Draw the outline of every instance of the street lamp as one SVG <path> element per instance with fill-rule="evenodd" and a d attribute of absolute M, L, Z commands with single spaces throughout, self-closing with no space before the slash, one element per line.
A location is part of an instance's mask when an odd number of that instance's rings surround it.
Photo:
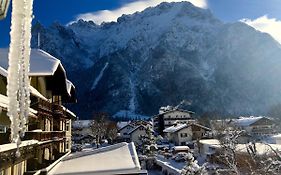
<path fill-rule="evenodd" d="M 10 0 L 0 0 L 0 20 L 6 17 L 6 16 L 10 2 Z"/>

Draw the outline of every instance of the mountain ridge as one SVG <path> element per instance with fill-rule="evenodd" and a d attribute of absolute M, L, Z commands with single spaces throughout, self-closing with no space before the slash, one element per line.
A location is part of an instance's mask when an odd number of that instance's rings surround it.
<path fill-rule="evenodd" d="M 159 5 L 131 15 L 124 15 L 115 22 L 98 25 L 93 22 L 88 22 L 81 20 L 67 26 L 56 23 L 47 28 L 37 23 L 33 28 L 32 46 L 36 47 L 37 43 L 36 36 L 40 32 L 41 42 L 41 48 L 62 60 L 72 80 L 77 87 L 79 103 L 72 109 L 83 118 L 90 118 L 93 111 L 105 111 L 113 114 L 136 113 L 149 116 L 157 113 L 160 106 L 176 105 L 183 100 L 191 102 L 187 107 L 199 114 L 210 111 L 216 111 L 222 114 L 265 114 L 272 105 L 280 102 L 281 93 L 279 87 L 281 80 L 277 75 L 281 72 L 278 68 L 281 64 L 281 47 L 271 36 L 257 31 L 253 28 L 241 22 L 231 23 L 224 23 L 213 16 L 209 10 L 198 8 L 187 2 L 178 3 L 163 3 Z"/>

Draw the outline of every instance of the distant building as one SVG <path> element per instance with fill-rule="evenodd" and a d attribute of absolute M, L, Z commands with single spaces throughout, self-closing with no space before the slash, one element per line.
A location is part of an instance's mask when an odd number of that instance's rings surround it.
<path fill-rule="evenodd" d="M 126 125 L 119 129 L 118 132 L 121 138 L 121 140 L 125 141 L 129 141 L 130 139 L 130 137 L 129 132 L 133 130 L 135 127 L 135 126 L 129 123 L 129 124 Z"/>
<path fill-rule="evenodd" d="M 203 138 L 205 136 L 206 132 L 211 131 L 211 129 L 201 125 L 193 123 L 189 124 L 174 124 L 174 125 L 167 128 L 163 131 L 168 140 L 176 145 L 185 145 L 193 140 L 199 140 Z"/>
<path fill-rule="evenodd" d="M 264 116 L 256 117 L 253 116 L 249 117 L 241 117 L 237 119 L 232 119 L 229 121 L 229 125 L 233 127 L 241 130 L 245 130 L 248 134 L 255 136 L 265 136 L 272 135 L 275 133 L 275 129 L 274 127 L 275 125 L 273 120 L 267 117 L 262 117 Z"/>
<path fill-rule="evenodd" d="M 136 145 L 140 145 L 141 143 L 141 136 L 145 136 L 147 134 L 146 131 L 148 129 L 147 127 L 143 125 L 140 125 L 131 130 L 128 134 L 130 137 L 130 141 L 135 143 Z"/>
<path fill-rule="evenodd" d="M 130 122 L 129 122 L 124 125 L 122 123 L 121 127 L 122 126 L 118 131 L 119 135 L 118 141 L 121 142 L 121 141 L 128 142 L 133 142 L 137 145 L 139 145 L 141 142 L 141 136 L 143 136 L 147 134 L 148 133 L 146 133 L 148 129 L 152 131 L 153 134 L 152 125 L 152 123 L 151 122 L 143 121 L 132 121 Z"/>
<path fill-rule="evenodd" d="M 153 128 L 155 132 L 161 135 L 163 135 L 163 130 L 169 127 L 174 125 L 176 123 L 183 123 L 181 124 L 190 123 L 195 123 L 196 121 L 192 118 L 192 114 L 194 114 L 194 112 L 181 109 L 169 108 L 164 110 L 160 108 L 159 114 L 154 116 L 153 117 Z"/>
<path fill-rule="evenodd" d="M 72 140 L 76 143 L 91 143 L 93 142 L 95 138 L 92 133 L 91 126 L 93 120 L 77 120 L 72 123 Z"/>

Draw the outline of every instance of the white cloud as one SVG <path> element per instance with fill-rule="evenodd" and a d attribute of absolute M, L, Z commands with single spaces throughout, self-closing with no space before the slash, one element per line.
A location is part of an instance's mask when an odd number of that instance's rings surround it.
<path fill-rule="evenodd" d="M 161 3 L 162 2 L 175 2 L 188 1 L 197 6 L 202 8 L 206 8 L 207 6 L 207 0 L 137 0 L 137 1 L 129 3 L 128 3 L 117 9 L 113 10 L 105 10 L 94 12 L 82 14 L 77 15 L 76 20 L 81 19 L 88 21 L 93 21 L 98 24 L 105 22 L 117 21 L 118 16 L 119 17 L 123 15 L 121 14 L 132 14 L 138 11 L 142 11 L 148 7 L 152 7 L 157 5 Z"/>
<path fill-rule="evenodd" d="M 255 28 L 255 29 L 269 34 L 276 40 L 281 44 L 281 32 L 280 34 L 281 28 L 281 21 L 276 19 L 277 18 L 268 18 L 268 16 L 266 15 L 253 20 L 249 19 L 244 19 L 240 20 L 240 21 L 245 23 Z"/>

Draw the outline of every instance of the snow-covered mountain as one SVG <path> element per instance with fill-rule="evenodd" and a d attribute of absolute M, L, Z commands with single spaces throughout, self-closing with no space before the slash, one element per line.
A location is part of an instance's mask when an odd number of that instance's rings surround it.
<path fill-rule="evenodd" d="M 37 36 L 40 32 L 40 47 L 48 52 L 61 59 L 67 70 L 71 79 L 77 87 L 79 104 L 74 107 L 74 111 L 82 118 L 89 118 L 93 111 L 104 111 L 120 116 L 137 114 L 148 115 L 156 114 L 160 106 L 175 105 L 186 99 L 189 103 L 188 109 L 200 113 L 211 111 L 215 111 L 227 114 L 265 114 L 271 106 L 281 102 L 281 47 L 274 39 L 267 34 L 261 33 L 243 23 L 224 23 L 214 17 L 209 10 L 198 8 L 187 2 L 178 3 L 162 3 L 156 7 L 147 9 L 142 12 L 138 12 L 132 15 L 124 15 L 115 22 L 98 25 L 92 22 L 79 21 L 67 26 L 55 23 L 47 28 L 37 23 L 33 28 L 33 46 L 37 47 Z"/>

